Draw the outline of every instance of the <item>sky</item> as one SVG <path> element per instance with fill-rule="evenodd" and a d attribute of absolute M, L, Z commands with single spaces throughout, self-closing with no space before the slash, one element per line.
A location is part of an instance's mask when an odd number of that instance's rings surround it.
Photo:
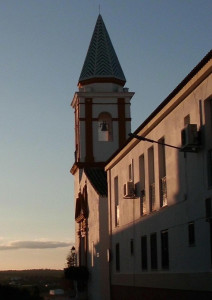
<path fill-rule="evenodd" d="M 69 173 L 74 160 L 74 113 L 70 104 L 77 87 L 79 77 L 98 15 L 100 11 L 127 80 L 126 87 L 135 93 L 131 104 L 132 132 L 136 129 L 148 116 L 169 94 L 212 48 L 211 23 L 212 0 L 206 0 L 53 0 L 0 0 L 0 164 L 0 270 L 45 268 L 54 269 L 63 269 L 66 265 L 66 258 L 70 249 L 74 244 L 74 201 L 73 176 Z"/>

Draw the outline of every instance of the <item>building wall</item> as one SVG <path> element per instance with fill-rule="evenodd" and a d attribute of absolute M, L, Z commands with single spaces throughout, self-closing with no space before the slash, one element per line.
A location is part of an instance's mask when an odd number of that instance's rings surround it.
<path fill-rule="evenodd" d="M 108 227 L 107 214 L 108 208 L 107 197 L 99 196 L 89 181 L 84 172 L 83 173 L 81 179 L 78 183 L 78 189 L 82 191 L 84 186 L 87 185 L 88 214 L 87 223 L 87 266 L 90 274 L 88 284 L 88 295 L 89 299 L 94 300 L 102 299 L 105 300 L 109 299 L 109 265 L 107 261 L 107 249 L 109 248 Z M 79 256 L 79 244 L 78 229 L 78 225 L 76 222 L 76 244 L 77 256 Z"/>
<path fill-rule="evenodd" d="M 212 74 L 208 75 L 208 71 L 211 67 L 211 61 L 178 92 L 144 127 L 137 134 L 156 141 L 164 138 L 165 143 L 181 148 L 181 133 L 190 115 L 190 124 L 196 124 L 201 141 L 201 147 L 197 153 L 185 153 L 170 147 L 165 147 L 165 162 L 166 170 L 165 174 L 167 190 L 167 204 L 161 207 L 160 200 L 161 155 L 159 159 L 160 146 L 154 143 L 133 140 L 112 159 L 106 167 L 108 174 L 109 194 L 111 246 L 113 257 L 111 265 L 112 269 L 112 289 L 119 286 L 140 287 L 186 290 L 205 290 L 212 291 L 211 284 L 211 263 L 210 222 L 206 221 L 205 200 L 212 197 L 212 190 L 208 182 L 208 150 L 212 148 L 211 119 L 212 114 L 210 104 L 212 100 Z M 135 185 L 135 197 L 124 198 L 124 184 L 130 179 L 129 170 L 131 164 L 133 172 L 132 179 Z M 162 265 L 162 244 L 161 233 L 164 237 L 167 231 L 168 237 L 168 248 L 169 264 L 167 268 Z M 147 268 L 142 269 L 142 248 L 141 237 L 146 237 L 147 249 Z M 155 204 L 151 211 L 150 204 L 150 182 L 155 184 Z M 142 182 L 143 173 L 139 172 L 139 158 L 144 154 L 145 186 Z M 141 210 L 141 189 L 145 189 L 145 200 L 146 206 L 142 215 Z M 194 227 L 195 241 L 189 245 L 188 232 L 188 226 L 190 229 L 190 238 L 193 239 L 192 232 Z M 115 190 L 115 180 L 118 176 L 118 205 Z M 119 221 L 117 225 L 117 204 L 119 212 Z M 205 75 L 205 79 L 200 82 L 200 77 Z M 142 239 L 143 245 L 145 244 L 145 238 Z M 153 151 L 149 149 L 153 146 Z M 189 227 L 189 223 L 194 224 Z M 152 167 L 154 163 L 154 171 Z"/>

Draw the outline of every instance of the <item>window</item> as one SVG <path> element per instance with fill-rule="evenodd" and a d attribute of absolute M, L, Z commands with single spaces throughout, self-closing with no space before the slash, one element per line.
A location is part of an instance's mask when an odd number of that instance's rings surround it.
<path fill-rule="evenodd" d="M 212 200 L 209 198 L 208 197 L 205 201 L 205 205 L 206 217 L 206 221 L 209 221 L 212 217 Z"/>
<path fill-rule="evenodd" d="M 92 240 L 91 247 L 91 267 L 94 267 L 94 251 L 95 251 L 94 247 L 94 243 Z"/>
<path fill-rule="evenodd" d="M 132 179 L 132 165 L 131 163 L 128 167 L 129 177 L 129 181 L 132 181 L 133 177 Z"/>
<path fill-rule="evenodd" d="M 150 244 L 151 260 L 151 269 L 157 269 L 157 263 L 158 265 L 157 258 L 157 235 L 158 234 L 154 233 L 150 235 Z"/>
<path fill-rule="evenodd" d="M 190 115 L 188 115 L 184 117 L 184 126 L 188 126 L 186 125 L 190 124 Z"/>
<path fill-rule="evenodd" d="M 169 267 L 169 254 L 168 237 L 168 230 L 164 230 L 162 231 L 161 232 L 161 261 L 162 269 L 168 269 Z"/>
<path fill-rule="evenodd" d="M 154 210 L 155 210 L 155 183 L 154 166 L 154 148 L 152 147 L 148 149 L 148 158 L 149 176 L 149 197 L 150 212 Z"/>
<path fill-rule="evenodd" d="M 147 236 L 142 236 L 141 239 L 141 264 L 142 270 L 147 270 L 148 263 L 147 262 Z"/>
<path fill-rule="evenodd" d="M 210 98 L 205 101 L 204 102 L 204 112 L 205 116 L 204 135 L 204 145 L 206 146 L 207 150 L 207 158 L 206 162 L 207 166 L 206 166 L 208 174 L 207 173 L 208 188 L 212 189 L 212 99 Z"/>
<path fill-rule="evenodd" d="M 190 222 L 188 225 L 188 242 L 189 246 L 194 246 L 195 244 L 195 231 L 194 222 Z"/>
<path fill-rule="evenodd" d="M 212 265 L 212 200 L 211 198 L 207 198 L 205 201 L 206 218 L 207 223 L 208 221 L 209 227 L 210 245 L 210 249 L 211 263 L 211 267 Z"/>
<path fill-rule="evenodd" d="M 116 245 L 115 258 L 116 256 L 116 271 L 119 272 L 120 270 L 120 247 L 118 242 Z"/>
<path fill-rule="evenodd" d="M 211 148 L 208 152 L 208 187 L 210 187 L 211 189 L 212 185 L 212 150 Z"/>
<path fill-rule="evenodd" d="M 132 238 L 130 241 L 130 252 L 131 256 L 134 255 L 134 241 Z"/>
<path fill-rule="evenodd" d="M 159 142 L 158 147 L 158 152 L 159 170 L 159 177 L 160 183 L 159 181 L 160 193 L 160 207 L 167 205 L 167 193 L 166 174 L 166 166 L 165 147 L 165 140 L 166 139 L 162 138 L 157 142 Z"/>
<path fill-rule="evenodd" d="M 112 119 L 109 113 L 104 112 L 99 115 L 98 122 L 98 140 L 101 141 L 112 141 Z"/>
<path fill-rule="evenodd" d="M 144 159 L 144 155 L 141 155 L 139 158 L 139 171 L 140 187 L 140 215 L 142 215 L 146 213 L 146 206 L 145 189 L 145 170 Z"/>
<path fill-rule="evenodd" d="M 145 190 L 143 190 L 145 189 L 141 190 L 140 195 L 140 214 L 141 216 L 145 214 L 146 214 L 146 203 Z"/>
<path fill-rule="evenodd" d="M 115 210 L 115 226 L 118 226 L 119 224 L 119 198 L 118 183 L 118 177 L 117 175 L 114 179 L 114 194 Z"/>
<path fill-rule="evenodd" d="M 210 237 L 210 249 L 211 263 L 211 268 L 212 266 L 212 222 L 210 218 L 209 223 Z"/>
<path fill-rule="evenodd" d="M 210 124 L 212 130 L 212 100 L 210 100 Z"/>

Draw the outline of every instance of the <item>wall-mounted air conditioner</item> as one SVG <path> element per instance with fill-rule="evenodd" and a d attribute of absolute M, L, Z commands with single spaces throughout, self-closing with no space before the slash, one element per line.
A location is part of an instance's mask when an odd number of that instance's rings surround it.
<path fill-rule="evenodd" d="M 133 197 L 134 197 L 135 192 L 134 189 L 134 183 L 131 181 L 127 181 L 124 185 L 124 197 L 128 198 Z"/>
<path fill-rule="evenodd" d="M 197 129 L 197 124 L 187 124 L 187 126 L 182 130 L 181 135 L 182 151 L 193 151 L 196 152 L 200 145 L 199 144 L 199 137 Z"/>

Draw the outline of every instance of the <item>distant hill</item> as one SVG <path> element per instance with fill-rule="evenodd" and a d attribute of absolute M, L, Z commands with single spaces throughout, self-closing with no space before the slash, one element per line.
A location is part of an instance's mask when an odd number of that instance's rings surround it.
<path fill-rule="evenodd" d="M 34 269 L 30 270 L 14 270 L 0 271 L 0 283 L 4 284 L 5 283 L 9 283 L 12 281 L 19 281 L 32 284 L 36 284 L 41 282 L 43 283 L 50 284 L 54 282 L 58 282 L 59 280 L 63 278 L 63 270 L 40 269 L 39 269 Z"/>
<path fill-rule="evenodd" d="M 33 269 L 31 270 L 14 270 L 0 271 L 0 299 L 7 299 L 3 297 L 5 292 L 7 294 L 11 292 L 20 293 L 24 291 L 32 296 L 36 294 L 38 297 L 32 299 L 44 299 L 38 295 L 44 296 L 49 294 L 49 290 L 54 289 L 63 288 L 64 284 L 64 275 L 63 277 L 64 271 L 62 270 L 40 269 Z M 21 297 L 17 298 L 6 298 L 9 299 L 25 299 L 22 295 Z M 30 299 L 32 298 L 25 298 Z"/>

